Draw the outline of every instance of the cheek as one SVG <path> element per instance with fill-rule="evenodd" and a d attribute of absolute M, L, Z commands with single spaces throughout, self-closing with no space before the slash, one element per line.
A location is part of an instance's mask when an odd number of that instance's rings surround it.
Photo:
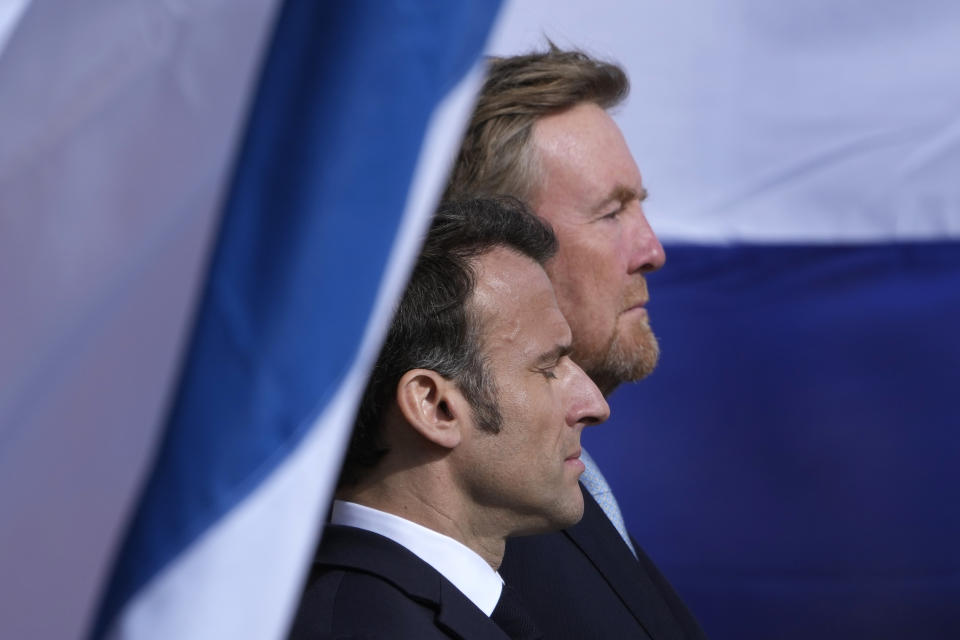
<path fill-rule="evenodd" d="M 560 239 L 560 246 L 566 248 L 547 266 L 547 271 L 559 297 L 568 297 L 571 303 L 581 304 L 590 301 L 594 298 L 605 299 L 615 294 L 626 276 L 627 271 L 626 254 L 621 242 L 585 242 L 581 239 L 573 239 L 567 236 L 567 245 Z"/>
<path fill-rule="evenodd" d="M 524 415 L 525 408 L 529 403 L 529 394 L 522 381 L 512 380 L 497 380 L 498 396 L 498 404 L 502 415 L 505 421 L 516 418 Z"/>
<path fill-rule="evenodd" d="M 604 296 L 603 290 L 610 287 L 608 278 L 603 275 L 602 271 L 588 265 L 577 265 L 569 263 L 556 262 L 548 266 L 547 270 L 556 295 L 558 304 L 562 312 L 569 320 L 571 315 L 585 314 L 590 312 L 590 308 L 595 301 Z"/>
<path fill-rule="evenodd" d="M 575 286 L 563 292 L 558 291 L 558 304 L 575 335 L 604 331 L 611 321 L 611 314 L 615 312 L 622 297 L 618 280 L 595 272 L 581 274 L 581 279 Z"/>
<path fill-rule="evenodd" d="M 532 438 L 542 454 L 552 461 L 556 459 L 558 448 L 566 442 L 569 429 L 566 425 L 565 408 L 568 404 L 569 391 L 565 387 L 566 381 L 561 378 L 552 381 L 549 387 L 545 388 L 527 408 L 528 412 L 536 411 L 537 419 L 530 424 L 535 434 Z"/>

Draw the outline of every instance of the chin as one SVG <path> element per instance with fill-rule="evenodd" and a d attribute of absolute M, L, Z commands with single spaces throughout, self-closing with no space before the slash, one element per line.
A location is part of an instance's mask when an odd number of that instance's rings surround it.
<path fill-rule="evenodd" d="M 553 505 L 548 509 L 541 512 L 540 516 L 533 521 L 528 521 L 522 526 L 514 530 L 510 535 L 515 536 L 535 535 L 553 532 L 565 529 L 578 523 L 582 519 L 584 508 L 583 497 L 578 484 L 575 496 L 571 496 Z"/>
<path fill-rule="evenodd" d="M 619 383 L 638 381 L 648 376 L 655 368 L 659 359 L 659 346 L 656 338 L 649 330 L 645 330 L 641 335 L 634 336 L 631 341 L 621 340 L 613 342 L 602 367 L 604 378 L 614 380 Z"/>
<path fill-rule="evenodd" d="M 576 524 L 582 519 L 584 510 L 584 503 L 582 494 L 578 483 L 570 498 L 563 503 L 562 508 L 558 508 L 553 521 L 554 526 L 553 529 L 558 530 L 567 528 Z"/>
<path fill-rule="evenodd" d="M 659 349 L 655 340 L 652 345 L 644 347 L 635 359 L 631 377 L 628 381 L 635 381 L 643 379 L 652 373 L 658 364 L 659 356 Z"/>

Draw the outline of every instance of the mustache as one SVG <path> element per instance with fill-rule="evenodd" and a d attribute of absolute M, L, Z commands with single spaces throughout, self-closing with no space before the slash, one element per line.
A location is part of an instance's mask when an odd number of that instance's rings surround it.
<path fill-rule="evenodd" d="M 649 300 L 649 293 L 645 279 L 641 276 L 632 281 L 630 285 L 624 293 L 621 307 L 623 311 L 640 305 L 645 305 Z"/>

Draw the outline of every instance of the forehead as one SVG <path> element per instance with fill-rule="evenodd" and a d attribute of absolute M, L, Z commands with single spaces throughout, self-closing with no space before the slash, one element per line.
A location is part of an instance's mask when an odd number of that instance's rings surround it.
<path fill-rule="evenodd" d="M 553 288 L 543 268 L 533 260 L 509 249 L 497 247 L 478 258 L 475 266 L 477 278 L 472 303 L 480 318 L 483 349 L 489 357 L 504 356 L 516 362 L 535 357 L 559 344 L 567 344 L 570 339 L 570 330 L 557 304 Z"/>
<path fill-rule="evenodd" d="M 592 103 L 583 103 L 565 111 L 542 118 L 534 124 L 532 140 L 540 175 L 540 183 L 534 197 L 535 207 L 543 216 L 535 202 L 550 200 L 565 201 L 580 209 L 592 207 L 619 190 L 641 191 L 642 183 L 640 173 L 618 126 L 602 108 Z"/>

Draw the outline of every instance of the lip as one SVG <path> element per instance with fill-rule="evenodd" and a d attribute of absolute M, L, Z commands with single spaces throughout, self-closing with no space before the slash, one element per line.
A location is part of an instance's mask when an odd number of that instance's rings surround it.
<path fill-rule="evenodd" d="M 580 457 L 582 449 L 578 449 L 575 453 L 565 458 L 564 465 L 574 468 L 578 476 L 585 471 L 585 466 Z"/>
<path fill-rule="evenodd" d="M 577 477 L 578 476 L 583 473 L 586 469 L 584 464 L 579 457 L 573 457 L 567 458 L 564 462 L 564 466 L 574 469 Z"/>

